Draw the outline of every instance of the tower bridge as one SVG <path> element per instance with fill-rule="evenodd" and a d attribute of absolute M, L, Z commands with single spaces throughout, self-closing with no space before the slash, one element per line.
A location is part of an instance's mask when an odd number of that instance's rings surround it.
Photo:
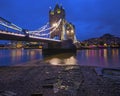
<path fill-rule="evenodd" d="M 77 42 L 76 36 L 75 33 L 75 27 L 72 23 L 68 22 L 65 18 L 66 14 L 64 8 L 61 6 L 60 6 L 57 4 L 54 9 L 50 9 L 49 12 L 49 23 L 48 23 L 40 28 L 37 28 L 39 29 L 33 31 L 27 30 L 24 29 L 3 18 L 1 16 L 0 19 L 0 24 L 3 28 L 4 26 L 4 30 L 0 30 L 0 39 L 3 40 L 9 40 L 22 41 L 39 42 L 44 42 L 48 43 L 48 48 L 71 48 L 71 44 L 72 45 L 76 42 Z M 5 29 L 11 29 L 16 31 L 13 31 L 15 32 L 11 31 Z"/>

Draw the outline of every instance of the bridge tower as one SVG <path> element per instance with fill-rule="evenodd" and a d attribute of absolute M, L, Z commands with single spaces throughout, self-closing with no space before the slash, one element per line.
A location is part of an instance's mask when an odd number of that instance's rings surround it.
<path fill-rule="evenodd" d="M 66 25 L 66 36 L 67 40 L 70 39 L 74 42 L 75 40 L 75 26 L 71 23 L 67 22 Z"/>
<path fill-rule="evenodd" d="M 57 22 L 61 19 L 62 20 L 59 27 L 57 28 L 55 32 L 53 32 L 50 36 L 50 38 L 56 38 L 60 40 L 66 40 L 71 39 L 74 43 L 75 39 L 75 26 L 71 23 L 67 22 L 66 17 L 65 19 L 66 14 L 65 11 L 61 5 L 60 7 L 57 3 L 54 9 L 55 10 L 51 10 L 50 8 L 49 13 L 49 19 L 50 27 L 55 26 L 56 25 L 56 21 Z"/>
<path fill-rule="evenodd" d="M 55 10 L 51 10 L 50 8 L 49 13 L 49 22 L 51 27 L 56 25 L 56 21 L 57 22 L 61 19 L 62 20 L 59 26 L 56 30 L 56 31 L 51 34 L 50 37 L 51 38 L 57 38 L 61 40 L 61 36 L 63 28 L 61 27 L 63 27 L 63 23 L 65 19 L 65 11 L 61 5 L 60 7 L 57 3 L 54 9 Z"/>

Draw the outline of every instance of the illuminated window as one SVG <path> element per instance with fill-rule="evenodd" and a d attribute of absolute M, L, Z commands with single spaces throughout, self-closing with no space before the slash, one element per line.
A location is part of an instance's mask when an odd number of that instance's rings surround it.
<path fill-rule="evenodd" d="M 49 14 L 54 15 L 54 11 L 50 11 L 52 12 Z"/>
<path fill-rule="evenodd" d="M 61 12 L 60 8 L 59 10 L 58 8 L 57 13 L 60 14 Z"/>

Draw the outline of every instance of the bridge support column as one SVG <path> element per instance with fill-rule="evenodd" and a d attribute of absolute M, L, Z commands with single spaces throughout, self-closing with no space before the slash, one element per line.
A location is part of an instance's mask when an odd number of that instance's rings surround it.
<path fill-rule="evenodd" d="M 48 49 L 60 49 L 61 47 L 61 43 L 54 42 L 52 43 L 48 43 Z"/>
<path fill-rule="evenodd" d="M 45 53 L 45 55 L 48 54 L 46 55 L 53 54 L 66 53 L 66 52 L 69 53 L 67 52 L 72 53 L 76 53 L 76 47 L 73 43 L 72 40 L 64 40 L 60 43 L 48 43 L 48 48 L 43 48 L 42 50 L 44 55 Z"/>

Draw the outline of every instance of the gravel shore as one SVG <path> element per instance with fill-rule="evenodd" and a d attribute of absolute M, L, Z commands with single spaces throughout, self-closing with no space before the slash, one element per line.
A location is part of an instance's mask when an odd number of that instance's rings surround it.
<path fill-rule="evenodd" d="M 110 78 L 112 75 L 111 76 L 100 74 L 99 73 L 103 71 L 97 71 L 95 70 L 100 68 L 87 66 L 69 65 L 60 66 L 56 65 L 44 65 L 44 64 L 41 66 L 20 66 L 4 67 L 0 67 L 0 96 L 120 96 L 120 73 L 117 73 L 116 77 Z"/>

